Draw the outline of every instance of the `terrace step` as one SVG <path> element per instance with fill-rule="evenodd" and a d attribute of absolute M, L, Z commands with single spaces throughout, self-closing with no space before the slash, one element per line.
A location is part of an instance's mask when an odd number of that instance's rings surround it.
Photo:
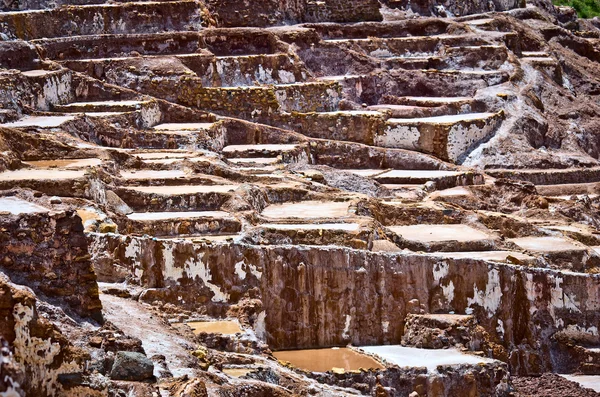
<path fill-rule="evenodd" d="M 280 51 L 268 32 L 256 29 L 213 29 L 194 31 L 185 30 L 164 32 L 145 33 L 130 33 L 69 36 L 32 40 L 32 43 L 42 47 L 48 58 L 61 61 L 99 59 L 103 61 L 125 59 L 138 56 L 163 56 L 193 54 L 197 53 L 217 56 L 273 54 Z"/>
<path fill-rule="evenodd" d="M 503 70 L 478 70 L 444 69 L 436 70 L 425 69 L 420 71 L 430 76 L 446 80 L 450 82 L 472 80 L 474 85 L 473 89 L 483 88 L 500 84 L 507 82 L 509 79 L 509 73 Z"/>
<path fill-rule="evenodd" d="M 225 157 L 234 162 L 240 162 L 240 159 L 252 159 L 252 162 L 264 161 L 266 162 L 265 158 L 276 160 L 278 156 L 281 156 L 287 154 L 291 154 L 301 149 L 302 145 L 292 144 L 249 144 L 247 145 L 231 145 L 224 147 L 221 151 Z"/>
<path fill-rule="evenodd" d="M 201 174 L 195 174 L 189 173 L 184 170 L 177 169 L 171 170 L 150 170 L 143 169 L 139 170 L 123 170 L 118 177 L 127 185 L 145 186 L 152 185 L 157 186 L 192 185 L 196 184 L 198 185 L 211 184 L 213 181 L 209 176 Z"/>
<path fill-rule="evenodd" d="M 500 363 L 499 361 L 474 355 L 464 353 L 455 348 L 443 349 L 425 349 L 395 345 L 386 345 L 382 346 L 376 346 L 360 347 L 361 351 L 378 356 L 384 359 L 388 362 L 403 367 L 426 367 L 428 371 L 433 372 L 438 371 L 438 366 L 444 367 L 450 365 L 471 365 L 479 367 L 481 363 Z"/>
<path fill-rule="evenodd" d="M 479 184 L 483 184 L 483 178 L 480 174 L 476 174 L 470 171 L 455 171 L 433 170 L 391 170 L 375 176 L 372 178 L 383 184 L 423 184 L 429 181 L 435 182 L 437 189 L 445 189 L 457 186 L 461 186 Z"/>
<path fill-rule="evenodd" d="M 127 234 L 140 235 L 146 234 L 156 236 L 194 235 L 205 234 L 232 234 L 241 231 L 241 223 L 226 212 L 220 211 L 187 211 L 185 212 L 135 212 L 128 215 L 125 223 L 120 225 L 119 229 Z"/>
<path fill-rule="evenodd" d="M 485 170 L 489 175 L 498 178 L 505 178 L 515 180 L 520 180 L 530 182 L 536 185 L 589 184 L 595 182 L 600 182 L 600 167 L 591 167 L 589 168 L 546 169 L 495 169 Z"/>
<path fill-rule="evenodd" d="M 55 169 L 53 168 L 70 170 L 75 169 L 83 169 L 87 168 L 101 165 L 103 161 L 98 158 L 83 158 L 81 159 L 70 159 L 48 160 L 24 161 L 24 163 L 29 165 L 35 168 L 50 169 Z"/>
<path fill-rule="evenodd" d="M 596 392 L 600 393 L 600 375 L 576 375 L 558 374 L 568 380 L 578 383 L 582 388 L 590 389 Z"/>
<path fill-rule="evenodd" d="M 203 211 L 218 210 L 225 202 L 231 198 L 232 194 L 240 185 L 230 185 L 183 185 L 149 186 L 139 186 L 121 187 L 116 190 L 117 195 L 130 207 L 135 211 L 180 211 L 184 210 L 195 211 Z"/>
<path fill-rule="evenodd" d="M 306 81 L 309 73 L 301 62 L 296 62 L 287 54 L 282 53 L 274 54 L 242 55 L 216 56 L 205 50 L 201 53 L 164 55 L 138 56 L 70 60 L 60 62 L 65 66 L 73 70 L 87 74 L 94 78 L 102 79 L 111 84 L 120 84 L 118 77 L 131 68 L 140 68 L 140 64 L 146 65 L 159 60 L 176 64 L 190 75 L 199 77 L 204 87 L 230 87 L 249 86 L 261 84 L 287 84 Z"/>
<path fill-rule="evenodd" d="M 347 217 L 351 215 L 350 210 L 350 202 L 316 201 L 304 201 L 300 202 L 291 202 L 279 204 L 272 204 L 268 206 L 262 211 L 261 215 L 266 218 L 275 219 L 281 219 L 294 218 L 298 219 L 335 218 Z"/>
<path fill-rule="evenodd" d="M 345 246 L 357 249 L 367 249 L 372 231 L 370 227 L 366 227 L 358 223 L 264 223 L 260 224 L 248 233 L 250 239 L 257 244 L 275 244 L 288 243 L 307 245 L 336 245 Z"/>
<path fill-rule="evenodd" d="M 429 54 L 420 54 L 416 55 L 386 57 L 382 58 L 382 62 L 386 69 L 390 70 L 395 69 L 405 69 L 409 70 L 428 69 L 436 69 L 441 70 L 453 67 L 468 69 L 485 70 L 495 70 L 502 66 L 508 59 L 508 49 L 503 45 L 491 45 L 487 45 L 452 47 L 445 47 Z"/>
<path fill-rule="evenodd" d="M 437 252 L 432 255 L 444 258 L 449 258 L 462 259 L 462 258 L 483 260 L 496 262 L 521 263 L 532 263 L 536 260 L 534 256 L 527 255 L 517 251 L 468 251 L 466 252 Z"/>
<path fill-rule="evenodd" d="M 72 35 L 94 35 L 107 34 L 155 32 L 174 30 L 196 30 L 200 28 L 201 22 L 201 11 L 197 2 L 190 0 L 178 0 L 176 1 L 150 1 L 130 3 L 79 5 L 47 10 L 39 10 L 4 12 L 0 13 L 0 20 L 7 35 L 24 40 L 31 40 L 43 38 L 64 37 Z M 99 20 L 104 23 L 94 23 Z M 69 24 L 62 23 L 70 20 Z"/>
<path fill-rule="evenodd" d="M 586 263 L 591 249 L 576 241 L 566 237 L 541 236 L 539 237 L 524 237 L 509 239 L 508 241 L 514 244 L 523 250 L 541 255 L 547 258 L 553 267 L 572 271 L 583 272 L 586 270 Z"/>
<path fill-rule="evenodd" d="M 131 112 L 135 124 L 140 128 L 148 128 L 158 123 L 161 119 L 161 112 L 158 103 L 153 100 L 134 100 L 114 101 L 111 100 L 107 101 L 81 102 L 68 103 L 63 105 L 56 105 L 53 107 L 56 112 L 69 113 L 85 114 L 90 117 L 97 117 L 119 115 L 130 114 Z"/>
<path fill-rule="evenodd" d="M 429 36 L 397 37 L 387 38 L 334 39 L 327 39 L 323 41 L 326 44 L 331 44 L 349 49 L 360 49 L 365 53 L 370 56 L 378 58 L 385 58 L 403 56 L 407 57 L 412 56 L 434 55 L 441 47 L 448 46 L 452 46 L 483 45 L 488 44 L 486 40 L 477 35 L 453 35 L 441 34 L 443 35 Z"/>
<path fill-rule="evenodd" d="M 14 188 L 22 188 L 36 190 L 52 196 L 56 195 L 64 197 L 86 197 L 87 182 L 84 170 L 50 169 L 21 169 L 14 171 L 5 171 L 0 173 L 0 190 L 8 190 Z"/>
<path fill-rule="evenodd" d="M 434 155 L 446 161 L 460 162 L 463 157 L 479 144 L 492 136 L 503 118 L 503 112 L 497 113 L 478 113 L 410 119 L 388 119 L 384 132 L 375 137 L 375 145 L 383 147 L 407 149 L 420 151 Z"/>
<path fill-rule="evenodd" d="M 130 100 L 125 100 L 123 101 L 107 101 L 85 102 L 75 102 L 62 105 L 55 105 L 54 109 L 59 112 L 68 113 L 106 112 L 129 112 L 138 110 L 145 106 L 147 106 L 154 102 L 150 101 Z"/>
<path fill-rule="evenodd" d="M 418 225 L 396 226 L 386 226 L 390 231 L 398 237 L 394 239 L 398 246 L 407 248 L 418 251 L 425 251 L 429 252 L 442 251 L 484 251 L 493 249 L 497 238 L 493 235 L 487 232 L 482 231 L 463 224 L 420 224 Z"/>

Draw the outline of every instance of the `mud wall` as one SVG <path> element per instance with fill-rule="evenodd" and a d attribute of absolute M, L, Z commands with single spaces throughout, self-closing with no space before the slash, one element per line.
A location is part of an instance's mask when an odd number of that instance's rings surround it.
<path fill-rule="evenodd" d="M 564 331 L 580 337 L 598 338 L 597 326 L 600 319 L 600 276 L 533 269 L 474 260 L 440 260 L 432 256 L 376 253 L 342 248 L 273 246 L 261 247 L 236 244 L 201 245 L 188 242 L 156 241 L 119 236 L 111 237 L 96 235 L 92 240 L 93 253 L 126 268 L 156 297 L 194 310 L 203 309 L 215 314 L 226 312 L 228 306 L 237 304 L 244 298 L 262 297 L 262 310 L 254 320 L 255 330 L 275 349 L 320 347 L 348 344 L 363 345 L 400 343 L 404 330 L 405 316 L 410 313 L 473 313 L 495 342 L 504 346 L 508 352 L 508 360 L 513 370 L 522 373 L 537 373 L 550 370 L 558 371 L 568 365 L 550 337 L 558 331 Z"/>
<path fill-rule="evenodd" d="M 74 212 L 20 214 L 19 216 L 9 215 L 0 218 L 0 271 L 4 272 L 15 282 L 27 285 L 37 293 L 50 299 L 62 302 L 80 316 L 92 318 L 102 322 L 101 303 L 99 299 L 96 278 L 91 262 L 81 220 Z"/>

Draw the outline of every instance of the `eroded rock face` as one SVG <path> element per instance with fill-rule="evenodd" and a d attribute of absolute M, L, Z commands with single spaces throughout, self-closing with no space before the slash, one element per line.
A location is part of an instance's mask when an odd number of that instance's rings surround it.
<path fill-rule="evenodd" d="M 29 395 L 49 396 L 60 395 L 63 389 L 60 379 L 63 374 L 78 373 L 84 370 L 85 362 L 89 356 L 84 350 L 73 346 L 58 330 L 51 322 L 40 317 L 36 309 L 36 297 L 26 288 L 17 286 L 11 283 L 6 275 L 0 274 L 0 287 L 2 291 L 0 295 L 2 314 L 1 333 L 6 340 L 3 349 L 3 372 L 6 368 L 7 374 L 3 373 L 3 379 L 7 392 L 12 391 L 17 393 L 24 391 Z"/>
<path fill-rule="evenodd" d="M 81 220 L 76 213 L 71 211 L 55 213 L 35 213 L 3 216 L 0 221 L 2 231 L 0 254 L 2 258 L 0 268 L 10 276 L 12 280 L 27 285 L 37 293 L 42 294 L 52 300 L 59 301 L 79 316 L 91 318 L 96 321 L 102 322 L 101 305 L 98 296 L 96 277 L 88 252 L 88 247 Z"/>

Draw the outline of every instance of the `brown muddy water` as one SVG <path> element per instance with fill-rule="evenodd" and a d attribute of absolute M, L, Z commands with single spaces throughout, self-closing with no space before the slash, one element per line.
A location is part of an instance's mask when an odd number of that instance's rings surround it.
<path fill-rule="evenodd" d="M 198 334 L 203 332 L 208 333 L 217 333 L 221 334 L 230 335 L 243 332 L 238 322 L 234 321 L 202 321 L 198 322 L 187 322 L 186 324 L 192 329 L 195 334 Z"/>
<path fill-rule="evenodd" d="M 384 366 L 372 358 L 348 348 L 328 348 L 324 349 L 316 349 L 294 350 L 274 352 L 273 354 L 279 361 L 288 361 L 295 367 L 314 372 L 325 372 L 337 368 L 342 368 L 346 371 L 357 370 L 361 368 L 369 369 L 367 368 L 383 369 Z"/>

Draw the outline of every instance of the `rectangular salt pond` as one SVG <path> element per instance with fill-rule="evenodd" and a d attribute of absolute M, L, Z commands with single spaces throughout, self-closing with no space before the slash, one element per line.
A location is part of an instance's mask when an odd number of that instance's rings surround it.
<path fill-rule="evenodd" d="M 351 349 L 347 348 L 335 348 L 278 351 L 273 353 L 274 357 L 281 361 L 286 361 L 298 368 L 313 372 L 324 372 L 332 370 L 334 368 L 342 368 L 346 371 L 357 370 L 361 368 L 369 369 L 367 368 L 383 369 L 384 366 L 371 357 Z"/>
<path fill-rule="evenodd" d="M 468 364 L 475 365 L 482 363 L 487 363 L 494 362 L 494 360 L 463 353 L 456 349 L 423 349 L 410 347 L 406 347 L 399 345 L 384 345 L 378 346 L 361 347 L 360 349 L 368 353 L 377 355 L 390 363 L 395 364 L 401 367 L 427 367 L 428 371 L 434 371 L 440 365 Z"/>
<path fill-rule="evenodd" d="M 460 241 L 458 242 L 479 241 L 492 239 L 492 236 L 466 225 L 460 224 L 418 224 L 420 225 L 398 226 L 388 226 L 388 229 L 410 241 L 427 242 Z"/>
<path fill-rule="evenodd" d="M 8 212 L 16 215 L 20 214 L 33 213 L 44 213 L 50 211 L 46 208 L 38 205 L 15 197 L 2 197 L 0 200 L 0 212 Z"/>
<path fill-rule="evenodd" d="M 204 218 L 224 218 L 229 216 L 228 212 L 218 211 L 192 211 L 188 212 L 154 212 L 132 213 L 126 216 L 130 219 L 137 221 L 149 221 L 170 220 L 181 219 Z"/>
<path fill-rule="evenodd" d="M 323 218 L 347 216 L 348 212 L 349 202 L 332 202 L 310 201 L 306 201 L 302 202 L 275 204 L 270 205 L 263 210 L 262 215 L 271 218 Z"/>

